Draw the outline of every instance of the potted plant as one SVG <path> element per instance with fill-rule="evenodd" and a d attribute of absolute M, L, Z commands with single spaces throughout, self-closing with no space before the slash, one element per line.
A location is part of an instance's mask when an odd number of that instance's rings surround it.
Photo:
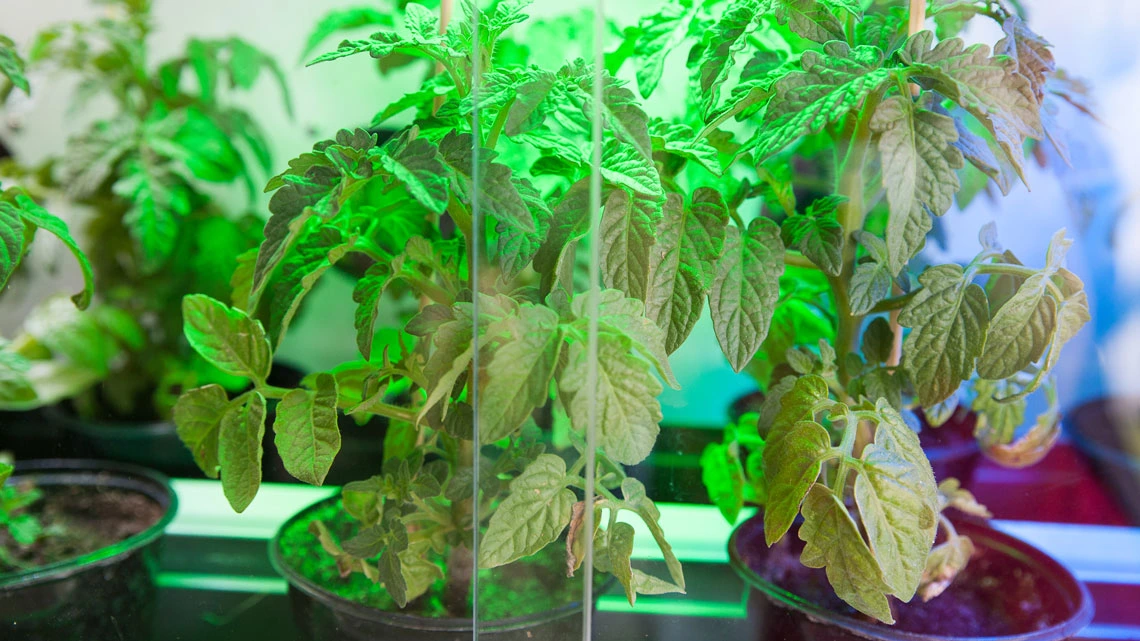
<path fill-rule="evenodd" d="M 230 92 L 251 89 L 266 73 L 278 79 L 289 108 L 282 74 L 271 58 L 242 39 L 190 40 L 183 54 L 153 66 L 147 41 L 152 28 L 149 0 L 121 0 L 97 20 L 56 25 L 38 35 L 28 54 L 30 66 L 67 72 L 80 80 L 76 108 L 97 96 L 111 99 L 115 111 L 68 140 L 66 149 L 35 172 L 46 192 L 57 191 L 92 212 L 83 232 L 100 294 L 89 315 L 68 314 L 61 303 L 51 302 L 33 316 L 7 350 L 58 369 L 51 390 L 41 390 L 41 400 L 59 402 L 44 410 L 49 419 L 80 436 L 82 450 L 121 460 L 148 462 L 176 473 L 195 469 L 174 434 L 169 414 L 180 390 L 213 381 L 239 391 L 247 381 L 226 375 L 199 358 L 181 337 L 180 299 L 193 291 L 221 296 L 229 291 L 229 277 L 243 252 L 257 246 L 258 217 L 226 210 L 211 193 L 208 184 L 248 184 L 252 200 L 257 175 L 271 167 L 268 144 L 250 113 L 230 103 Z"/>
<path fill-rule="evenodd" d="M 1050 101 L 1065 97 L 1048 44 L 1006 2 L 933 2 L 928 10 L 939 32 L 924 31 L 927 3 L 825 1 L 796 3 L 738 0 L 714 5 L 670 5 L 644 20 L 634 48 L 642 62 L 638 79 L 652 85 L 663 56 L 689 33 L 704 34 L 689 56 L 698 87 L 704 137 L 723 140 L 726 125 L 747 136 L 732 151 L 741 174 L 755 167 L 759 189 L 743 188 L 767 204 L 748 228 L 756 231 L 754 265 L 768 255 L 822 274 L 829 288 L 831 329 L 814 345 L 768 332 L 781 292 L 773 276 L 745 275 L 754 299 L 742 332 L 737 318 L 718 314 L 715 286 L 710 301 L 720 344 L 738 372 L 760 351 L 779 354 L 761 411 L 743 416 L 701 458 L 710 495 L 727 519 L 735 523 L 745 502 L 763 505 L 762 513 L 738 526 L 729 545 L 734 566 L 777 607 L 767 620 L 791 627 L 772 634 L 913 638 L 918 635 L 1059 638 L 1072 635 L 1092 617 L 1089 595 L 1062 567 L 1023 543 L 945 513 L 949 507 L 984 516 L 987 512 L 952 478 L 937 484 L 909 409 L 918 406 L 935 425 L 968 400 L 978 417 L 975 434 L 988 455 L 1013 466 L 1034 463 L 1055 441 L 1060 427 L 1048 376 L 1063 346 L 1090 317 L 1082 283 L 1063 263 L 1070 242 L 1058 231 L 1036 268 L 999 247 L 994 224 L 980 230 L 981 251 L 968 263 L 921 266 L 916 259 L 935 220 L 947 212 L 969 175 L 989 177 L 1005 192 L 1021 173 L 1026 140 L 1056 139 Z M 799 153 L 814 155 L 824 149 L 831 186 L 807 204 L 795 200 Z M 995 20 L 1005 35 L 994 47 L 964 44 L 956 35 L 969 19 Z M 1043 387 L 1051 408 L 1023 431 L 1027 395 Z M 726 99 L 722 89 L 745 62 Z"/>
<path fill-rule="evenodd" d="M 683 573 L 658 524 L 659 513 L 640 483 L 622 470 L 647 458 L 658 431 L 660 378 L 673 383 L 665 349 L 670 334 L 645 313 L 681 280 L 677 261 L 653 270 L 650 247 L 681 249 L 681 219 L 689 211 L 723 225 L 730 215 L 716 191 L 705 189 L 692 199 L 666 194 L 670 179 L 653 159 L 676 165 L 712 147 L 684 148 L 688 130 L 665 133 L 664 123 L 652 123 L 622 83 L 599 69 L 605 89 L 598 103 L 593 97 L 594 69 L 579 60 L 554 71 L 496 61 L 497 44 L 508 29 L 526 20 L 525 2 L 504 2 L 480 16 L 485 29 L 476 40 L 467 16 L 443 30 L 435 12 L 409 2 L 396 29 L 343 44 L 316 63 L 366 52 L 379 60 L 398 53 L 440 64 L 421 89 L 399 98 L 385 113 L 416 109 L 415 122 L 383 145 L 367 130 L 343 131 L 290 162 L 289 169 L 269 182 L 271 216 L 257 258 L 238 266 L 234 306 L 200 294 L 184 298 L 185 333 L 192 347 L 223 371 L 252 379 L 254 388 L 233 398 L 217 384 L 184 392 L 173 413 L 181 435 L 205 473 L 218 477 L 233 509 L 244 510 L 259 490 L 263 433 L 270 431 L 287 470 L 303 481 L 321 484 L 342 447 L 335 412 L 388 419 L 382 473 L 344 485 L 340 496 L 308 508 L 286 523 L 270 547 L 274 562 L 289 580 L 300 624 L 315 637 L 373 638 L 394 632 L 450 639 L 471 633 L 473 574 L 483 588 L 478 616 L 482 631 L 514 638 L 556 638 L 579 625 L 583 590 L 580 568 L 588 536 L 596 541 L 594 564 L 620 580 L 632 604 L 638 593 L 683 592 Z M 287 332 L 291 313 L 323 273 L 352 252 L 374 259 L 354 290 L 359 360 L 310 375 L 299 388 L 287 389 L 265 382 L 273 349 L 266 323 Z M 587 237 L 590 227 L 589 122 L 595 107 L 605 113 L 603 182 L 594 194 L 603 203 L 602 236 Z M 623 512 L 645 521 L 666 561 L 668 576 L 652 576 L 630 565 L 633 528 L 616 517 Z M 582 285 L 574 255 L 591 241 L 606 258 L 599 277 L 606 289 Z M 377 332 L 377 309 L 402 303 L 412 310 L 403 326 Z M 597 321 L 598 389 L 589 392 L 591 319 Z M 598 398 L 596 451 L 585 442 L 591 395 Z M 595 510 L 587 509 L 582 493 L 591 481 L 597 486 Z M 269 426 L 264 416 L 269 401 L 277 400 L 276 420 Z M 677 151 L 663 149 L 666 140 L 682 145 Z"/>
<path fill-rule="evenodd" d="M 176 500 L 167 480 L 139 468 L 109 468 L 82 461 L 26 461 L 15 474 L 9 460 L 0 460 L 0 616 L 6 629 L 21 638 L 105 640 L 143 637 L 149 633 L 149 619 L 157 589 L 155 573 L 158 543 L 175 510 Z M 41 208 L 22 188 L 14 187 L 0 192 L 0 235 L 5 249 L 0 265 L 0 289 L 4 288 L 25 255 L 38 229 L 57 236 L 75 254 L 85 277 L 84 290 L 71 298 L 76 308 L 87 308 L 92 298 L 91 268 L 63 221 Z M 32 405 L 37 402 L 37 367 L 12 352 L 0 361 L 0 398 Z M 23 61 L 8 38 L 0 35 L 0 70 L 16 89 L 28 92 Z"/>

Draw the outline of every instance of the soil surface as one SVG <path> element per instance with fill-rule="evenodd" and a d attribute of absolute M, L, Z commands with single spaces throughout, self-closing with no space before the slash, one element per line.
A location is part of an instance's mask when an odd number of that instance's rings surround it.
<path fill-rule="evenodd" d="M 38 518 L 45 534 L 28 547 L 15 542 L 5 528 L 0 528 L 0 546 L 23 567 L 15 569 L 30 569 L 80 556 L 109 546 L 146 530 L 163 517 L 164 507 L 143 494 L 122 489 L 90 486 L 42 487 L 43 497 L 29 508 L 29 512 Z M 14 570 L 0 566 L 0 573 Z"/>
<path fill-rule="evenodd" d="M 1049 627 L 1063 621 L 1074 609 L 1065 596 L 1044 576 L 1038 575 L 1026 560 L 979 545 L 968 566 L 942 595 L 925 603 L 917 596 L 908 604 L 892 598 L 891 605 L 896 621 L 894 629 L 931 635 L 962 637 L 1016 635 Z M 737 540 L 738 548 L 749 567 L 764 579 L 796 595 L 836 613 L 870 623 L 876 621 L 856 611 L 836 596 L 827 581 L 824 570 L 807 568 L 798 561 L 803 546 L 794 529 L 772 548 L 766 549 L 762 526 L 747 530 L 743 526 Z"/>
<path fill-rule="evenodd" d="M 342 598 L 381 610 L 431 618 L 471 618 L 470 606 L 463 612 L 450 611 L 445 604 L 445 582 L 439 579 L 426 594 L 411 602 L 402 610 L 391 599 L 381 585 L 374 584 L 362 574 L 354 573 L 342 579 L 334 559 L 321 548 L 317 538 L 307 530 L 312 520 L 321 520 L 340 542 L 358 532 L 359 524 L 348 516 L 337 501 L 326 504 L 293 523 L 283 532 L 279 542 L 284 562 L 320 587 Z M 565 543 L 560 539 L 533 556 L 509 565 L 479 572 L 479 619 L 486 621 L 496 621 L 545 612 L 581 601 L 583 588 L 580 572 L 575 578 L 566 578 Z M 448 571 L 444 563 L 439 561 L 445 577 Z"/>

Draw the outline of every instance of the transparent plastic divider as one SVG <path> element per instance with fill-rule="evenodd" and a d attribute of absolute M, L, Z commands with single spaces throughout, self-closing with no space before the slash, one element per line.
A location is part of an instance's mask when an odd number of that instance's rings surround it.
<path fill-rule="evenodd" d="M 590 255 L 601 197 L 590 172 L 592 72 L 573 62 L 593 55 L 587 32 L 579 30 L 573 38 L 553 38 L 548 35 L 571 18 L 577 26 L 592 29 L 593 16 L 581 17 L 594 0 L 541 0 L 520 8 L 521 3 L 481 0 L 456 3 L 455 21 L 463 20 L 472 45 L 470 93 L 464 103 L 469 111 L 470 188 L 465 193 L 471 221 L 467 257 L 470 262 L 472 367 L 466 390 L 473 412 L 475 502 L 477 571 L 471 585 L 476 638 L 578 641 L 588 626 L 589 541 L 568 553 L 567 536 L 576 514 L 581 531 L 589 444 L 583 410 L 594 406 L 584 372 L 597 362 L 588 352 L 589 322 L 596 322 L 597 290 L 591 298 L 587 282 L 598 282 L 596 257 Z M 564 161 L 574 153 L 583 160 L 575 166 Z M 511 13 L 516 10 L 531 17 L 516 22 Z M 547 101 L 542 105 L 526 104 L 531 99 Z"/>

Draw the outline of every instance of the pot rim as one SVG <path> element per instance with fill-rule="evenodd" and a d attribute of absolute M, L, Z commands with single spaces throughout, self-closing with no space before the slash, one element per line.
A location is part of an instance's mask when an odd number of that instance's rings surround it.
<path fill-rule="evenodd" d="M 160 538 L 176 514 L 178 506 L 178 498 L 166 476 L 144 467 L 117 462 L 88 459 L 35 459 L 19 462 L 9 482 L 33 477 L 43 486 L 42 479 L 55 479 L 59 481 L 45 485 L 97 485 L 89 481 L 94 477 L 105 475 L 106 485 L 142 493 L 166 508 L 163 516 L 147 529 L 114 544 L 85 554 L 34 568 L 0 575 L 0 591 L 16 590 L 35 585 L 64 579 L 92 568 L 115 564 L 130 554 Z"/>
<path fill-rule="evenodd" d="M 158 419 L 139 421 L 84 419 L 66 409 L 61 402 L 41 407 L 44 418 L 57 424 L 67 431 L 97 438 L 136 439 L 147 437 L 163 437 L 176 434 L 176 426 L 172 420 Z"/>
<path fill-rule="evenodd" d="M 1015 635 L 962 637 L 958 636 L 930 635 L 901 630 L 885 625 L 869 623 L 829 610 L 761 578 L 743 560 L 738 553 L 736 543 L 738 532 L 747 520 L 734 528 L 728 543 L 730 565 L 746 584 L 756 589 L 777 606 L 798 611 L 813 620 L 835 626 L 864 638 L 888 641 L 968 640 L 973 641 L 1054 641 L 1073 637 L 1092 621 L 1095 607 L 1087 587 L 1059 562 L 1042 551 L 1013 536 L 979 523 L 964 520 L 954 523 L 960 533 L 969 535 L 976 546 L 990 548 L 1003 554 L 1022 557 L 1033 556 L 1039 569 L 1043 569 L 1044 578 L 1065 594 L 1077 598 L 1073 614 L 1065 620 L 1047 628 Z M 762 517 L 761 511 L 753 519 Z"/>
<path fill-rule="evenodd" d="M 412 630 L 440 632 L 472 632 L 474 627 L 472 618 L 431 618 L 382 610 L 357 603 L 339 596 L 321 587 L 285 562 L 281 554 L 280 538 L 289 527 L 312 512 L 341 499 L 338 494 L 317 501 L 303 508 L 283 523 L 269 542 L 269 557 L 274 570 L 288 582 L 291 589 L 296 589 L 327 606 L 345 614 L 372 622 Z M 529 615 L 479 623 L 479 632 L 503 632 L 523 629 L 579 614 L 583 611 L 583 603 L 579 600 L 554 609 Z"/>

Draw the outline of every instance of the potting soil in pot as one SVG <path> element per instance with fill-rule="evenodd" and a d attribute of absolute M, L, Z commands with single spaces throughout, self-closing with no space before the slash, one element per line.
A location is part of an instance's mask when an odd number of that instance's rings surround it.
<path fill-rule="evenodd" d="M 29 508 L 29 513 L 37 518 L 44 533 L 32 545 L 24 546 L 16 542 L 6 528 L 0 528 L 0 547 L 4 552 L 4 558 L 14 562 L 14 567 L 0 559 L 0 573 L 26 570 L 77 557 L 112 545 L 148 529 L 162 518 L 165 509 L 146 495 L 124 490 L 104 487 L 49 486 L 42 489 L 43 496 Z"/>
<path fill-rule="evenodd" d="M 331 502 L 312 511 L 307 518 L 297 520 L 282 532 L 280 542 L 283 561 L 322 588 L 344 599 L 381 610 L 429 618 L 472 618 L 470 607 L 464 612 L 449 611 L 444 602 L 444 580 L 438 580 L 422 597 L 410 602 L 401 610 L 392 600 L 382 586 L 374 584 L 362 574 L 354 573 L 342 578 L 334 559 L 321 548 L 316 536 L 309 531 L 309 523 L 315 520 L 322 521 L 339 542 L 355 536 L 360 524 L 348 516 L 338 501 Z M 554 543 L 535 555 L 511 565 L 479 572 L 479 620 L 494 621 L 547 612 L 581 600 L 583 588 L 580 576 L 567 579 L 565 546 Z M 445 577 L 448 570 L 442 567 Z"/>
<path fill-rule="evenodd" d="M 1017 635 L 1059 624 L 1072 608 L 1062 601 L 1063 595 L 1016 556 L 1000 553 L 991 548 L 978 546 L 968 566 L 942 595 L 925 602 L 917 595 L 907 604 L 892 599 L 892 609 L 896 622 L 893 629 L 935 636 L 965 637 Z M 805 567 L 799 560 L 804 545 L 793 530 L 764 553 L 747 559 L 748 566 L 765 580 L 830 611 L 869 623 L 883 625 L 855 610 L 836 596 L 827 581 L 824 570 Z M 763 528 L 757 528 L 751 533 L 760 538 L 746 549 L 764 549 Z"/>

